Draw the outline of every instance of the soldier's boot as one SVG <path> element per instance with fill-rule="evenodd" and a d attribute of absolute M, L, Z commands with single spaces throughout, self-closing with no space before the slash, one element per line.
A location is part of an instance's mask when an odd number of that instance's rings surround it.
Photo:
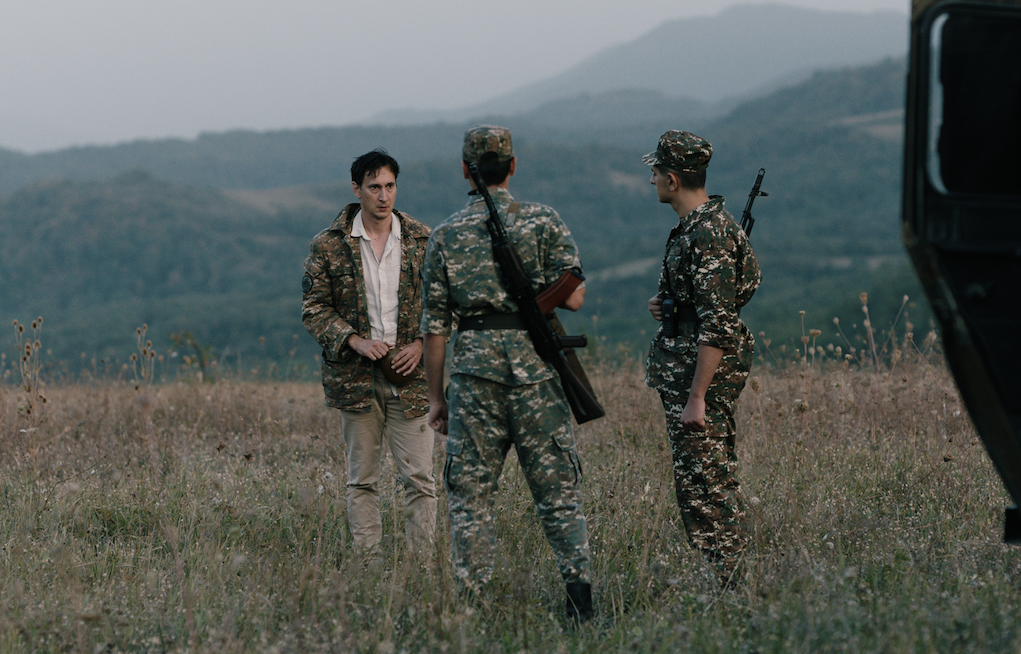
<path fill-rule="evenodd" d="M 584 582 L 569 582 L 566 586 L 567 595 L 566 606 L 567 617 L 569 622 L 574 626 L 582 624 L 590 620 L 592 616 L 591 584 Z"/>

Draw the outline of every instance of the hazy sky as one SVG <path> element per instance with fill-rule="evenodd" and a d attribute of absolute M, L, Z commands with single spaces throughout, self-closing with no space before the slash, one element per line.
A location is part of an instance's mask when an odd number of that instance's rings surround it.
<path fill-rule="evenodd" d="M 237 128 L 260 130 L 358 123 L 390 108 L 451 109 L 473 104 L 561 71 L 609 45 L 633 40 L 669 19 L 714 14 L 731 5 L 766 4 L 764 0 L 515 0 L 501 3 L 454 0 L 355 2 L 348 0 L 161 0 L 37 0 L 2 3 L 0 18 L 0 147 L 32 152 L 74 145 L 116 143 L 140 138 L 185 137 Z M 783 0 L 783 4 L 839 11 L 893 10 L 908 15 L 909 0 Z"/>

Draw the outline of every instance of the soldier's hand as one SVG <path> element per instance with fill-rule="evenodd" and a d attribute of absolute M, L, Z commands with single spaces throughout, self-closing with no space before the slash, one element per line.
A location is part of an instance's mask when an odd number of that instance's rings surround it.
<path fill-rule="evenodd" d="M 400 349 L 397 354 L 393 357 L 391 367 L 403 375 L 408 375 L 417 367 L 422 356 L 423 350 L 422 339 L 417 339 Z"/>
<path fill-rule="evenodd" d="M 680 419 L 683 430 L 691 432 L 704 432 L 706 427 L 705 416 L 706 405 L 704 399 L 701 399 L 689 396 L 681 415 Z"/>
<path fill-rule="evenodd" d="M 657 296 L 654 296 L 649 299 L 649 311 L 656 321 L 662 321 L 662 307 L 663 299 Z"/>
<path fill-rule="evenodd" d="M 430 403 L 429 412 L 427 418 L 428 424 L 433 430 L 442 434 L 446 435 L 448 431 L 448 411 L 446 402 L 440 403 Z"/>
<path fill-rule="evenodd" d="M 385 357 L 390 348 L 387 344 L 379 340 L 372 340 L 364 339 L 353 333 L 347 340 L 347 345 L 356 352 L 362 356 L 374 361 Z"/>

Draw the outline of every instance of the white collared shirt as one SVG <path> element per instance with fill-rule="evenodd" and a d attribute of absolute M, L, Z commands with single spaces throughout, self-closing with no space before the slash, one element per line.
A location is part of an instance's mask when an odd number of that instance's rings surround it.
<path fill-rule="evenodd" d="M 363 270 L 371 340 L 380 340 L 392 347 L 396 345 L 400 274 L 401 266 L 401 231 L 400 222 L 395 214 L 391 214 L 391 228 L 382 257 L 377 260 L 370 238 L 365 230 L 362 219 L 362 213 L 360 209 L 353 222 L 352 237 L 359 237 L 363 266 Z"/>

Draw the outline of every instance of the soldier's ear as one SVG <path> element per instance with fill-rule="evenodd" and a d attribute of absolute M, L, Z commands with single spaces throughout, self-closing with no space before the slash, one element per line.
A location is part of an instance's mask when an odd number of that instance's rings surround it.
<path fill-rule="evenodd" d="M 470 175 L 468 166 L 467 162 L 463 161 L 462 162 L 462 170 L 464 179 L 470 179 Z"/>

